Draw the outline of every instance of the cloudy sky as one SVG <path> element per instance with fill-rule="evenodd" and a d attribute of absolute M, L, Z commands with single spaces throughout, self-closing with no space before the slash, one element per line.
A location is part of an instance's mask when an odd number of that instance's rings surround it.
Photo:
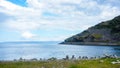
<path fill-rule="evenodd" d="M 0 42 L 7 41 L 63 41 L 64 39 L 82 31 L 88 28 L 89 27 L 101 22 L 102 21 L 108 20 L 113 18 L 116 16 L 120 15 L 120 0 L 0 0 Z"/>

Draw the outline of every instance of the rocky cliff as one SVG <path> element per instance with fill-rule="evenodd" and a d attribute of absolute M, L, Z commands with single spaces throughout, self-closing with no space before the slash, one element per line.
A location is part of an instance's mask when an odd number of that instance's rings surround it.
<path fill-rule="evenodd" d="M 102 45 L 100 44 L 107 45 L 120 45 L 120 15 L 114 18 L 114 19 L 102 22 L 94 26 L 89 28 L 81 33 L 75 35 L 69 38 L 68 38 L 63 42 L 61 43 L 64 44 L 98 44 Z"/>

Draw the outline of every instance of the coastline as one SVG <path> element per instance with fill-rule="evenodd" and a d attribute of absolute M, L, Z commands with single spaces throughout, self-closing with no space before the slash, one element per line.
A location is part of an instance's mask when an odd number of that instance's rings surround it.
<path fill-rule="evenodd" d="M 99 46 L 120 46 L 120 44 L 116 43 L 111 43 L 99 42 L 61 42 L 63 43 L 59 43 L 62 44 L 75 45 L 86 45 Z"/>

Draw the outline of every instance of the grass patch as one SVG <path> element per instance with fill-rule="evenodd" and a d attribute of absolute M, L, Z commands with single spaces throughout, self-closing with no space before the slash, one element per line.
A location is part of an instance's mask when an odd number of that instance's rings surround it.
<path fill-rule="evenodd" d="M 23 61 L 25 62 L 21 61 L 1 61 L 0 64 L 0 68 L 120 68 L 120 64 L 119 63 L 117 64 L 112 64 L 111 62 L 115 61 L 120 60 L 120 59 L 113 59 L 107 58 L 109 59 L 105 58 L 107 59 L 103 59 L 91 60 L 56 60 L 42 61 Z"/>

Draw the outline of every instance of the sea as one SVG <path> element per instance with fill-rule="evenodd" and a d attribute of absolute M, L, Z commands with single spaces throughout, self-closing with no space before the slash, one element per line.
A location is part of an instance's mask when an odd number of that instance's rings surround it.
<path fill-rule="evenodd" d="M 50 41 L 47 41 L 43 42 L 1 42 L 0 45 L 0 60 L 12 60 L 21 58 L 28 59 L 36 58 L 37 59 L 48 59 L 52 57 L 54 57 L 58 59 L 61 59 L 66 57 L 67 54 L 70 58 L 71 57 L 74 55 L 76 58 L 80 56 L 95 57 L 101 56 L 101 57 L 105 55 L 105 54 L 110 55 L 115 55 L 119 57 L 120 57 L 120 46 L 105 46 L 91 45 L 87 46 L 89 45 L 74 45 L 58 44 L 61 43 L 57 41 L 57 42 Z"/>

